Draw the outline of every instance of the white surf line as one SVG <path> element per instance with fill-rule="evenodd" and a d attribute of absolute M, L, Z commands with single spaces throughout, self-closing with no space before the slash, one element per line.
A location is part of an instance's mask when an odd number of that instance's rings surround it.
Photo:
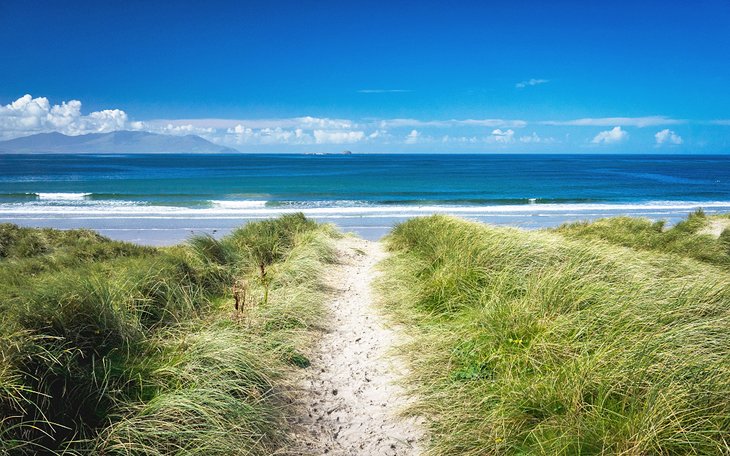
<path fill-rule="evenodd" d="M 371 286 L 373 278 L 378 274 L 373 267 L 386 256 L 379 243 L 348 237 L 337 242 L 341 264 L 335 265 L 328 274 L 327 282 L 335 291 L 328 305 L 331 320 L 328 331 L 324 334 L 300 384 L 301 390 L 297 401 L 301 412 L 293 438 L 299 443 L 294 454 L 331 455 L 416 455 L 420 453 L 419 445 L 423 435 L 422 428 L 416 419 L 398 417 L 406 400 L 401 388 L 395 383 L 404 370 L 397 359 L 389 357 L 389 351 L 396 341 L 397 333 L 384 326 L 383 318 L 374 307 Z"/>

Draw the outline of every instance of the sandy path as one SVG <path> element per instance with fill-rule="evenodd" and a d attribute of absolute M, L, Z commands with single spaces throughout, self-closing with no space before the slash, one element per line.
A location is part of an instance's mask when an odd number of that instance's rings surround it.
<path fill-rule="evenodd" d="M 335 290 L 328 304 L 331 319 L 328 331 L 324 334 L 312 359 L 312 363 L 301 380 L 298 404 L 302 415 L 294 425 L 299 446 L 294 452 L 298 454 L 329 455 L 419 455 L 418 443 L 422 434 L 421 425 L 414 419 L 403 419 L 397 416 L 405 402 L 401 388 L 394 384 L 405 369 L 387 354 L 398 334 L 384 326 L 383 320 L 374 307 L 371 283 L 377 273 L 373 266 L 386 256 L 379 243 L 348 237 L 339 241 L 337 245 L 341 263 L 332 267 L 327 276 L 327 284 Z"/>
<path fill-rule="evenodd" d="M 718 238 L 725 229 L 730 228 L 730 219 L 714 219 L 709 222 L 708 226 L 698 232 L 698 234 L 708 234 L 714 237 Z"/>

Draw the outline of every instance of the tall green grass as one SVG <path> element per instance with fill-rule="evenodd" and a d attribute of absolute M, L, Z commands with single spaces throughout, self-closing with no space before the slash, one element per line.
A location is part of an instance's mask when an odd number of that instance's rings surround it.
<path fill-rule="evenodd" d="M 304 351 L 311 337 L 310 331 L 319 319 L 323 294 L 319 281 L 323 265 L 333 258 L 331 243 L 335 231 L 295 215 L 249 224 L 223 239 L 195 238 L 188 243 L 167 249 L 148 249 L 115 242 L 84 232 L 91 240 L 80 245 L 74 234 L 3 227 L 16 236 L 2 245 L 8 254 L 0 263 L 0 271 L 11 276 L 32 260 L 44 265 L 36 275 L 0 286 L 0 308 L 4 317 L 0 332 L 0 454 L 270 454 L 285 444 L 283 385 L 289 370 L 307 363 Z M 234 314 L 229 288 L 235 280 L 251 281 L 252 304 L 245 315 Z M 268 261 L 270 297 L 267 304 L 262 304 L 264 291 L 257 279 L 258 263 L 251 251 L 263 252 L 258 243 L 277 248 Z M 38 238 L 41 234 L 47 248 L 16 248 L 28 237 Z"/>
<path fill-rule="evenodd" d="M 396 227 L 386 241 L 394 255 L 382 265 L 385 272 L 379 284 L 384 308 L 414 336 L 401 350 L 411 367 L 408 386 L 417 399 L 410 412 L 427 416 L 433 441 L 428 455 L 527 454 L 727 454 L 730 450 L 730 298 L 730 279 L 724 270 L 679 255 L 631 249 L 586 239 L 573 239 L 554 232 L 530 232 L 481 225 L 446 217 L 436 216 L 410 220 Z"/>
<path fill-rule="evenodd" d="M 7 294 L 10 288 L 15 287 L 26 288 L 29 280 L 47 273 L 54 273 L 94 262 L 104 261 L 116 258 L 129 258 L 142 257 L 154 254 L 156 249 L 110 240 L 90 230 L 61 230 L 25 228 L 10 224 L 0 224 L 0 293 Z"/>
<path fill-rule="evenodd" d="M 554 230 L 567 237 L 590 240 L 599 240 L 636 249 L 675 254 L 723 267 L 730 267 L 730 230 L 725 230 L 718 239 L 710 234 L 704 234 L 702 230 L 718 217 L 709 217 L 700 209 L 667 230 L 665 221 L 653 222 L 644 218 L 621 217 L 602 219 L 592 222 L 579 222 L 564 224 Z"/>

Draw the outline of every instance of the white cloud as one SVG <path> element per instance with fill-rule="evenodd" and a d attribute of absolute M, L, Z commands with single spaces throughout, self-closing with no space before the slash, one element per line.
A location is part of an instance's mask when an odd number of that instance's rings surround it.
<path fill-rule="evenodd" d="M 100 110 L 86 114 L 82 112 L 82 103 L 76 99 L 53 104 L 46 98 L 26 95 L 6 105 L 0 105 L 0 140 L 38 133 L 55 131 L 69 135 L 126 130 L 133 130 L 174 135 L 197 135 L 216 143 L 232 146 L 248 145 L 252 151 L 259 145 L 309 146 L 363 143 L 373 145 L 434 144 L 439 142 L 453 144 L 547 144 L 557 142 L 550 136 L 541 137 L 536 133 L 517 135 L 516 131 L 531 124 L 562 126 L 606 126 L 614 128 L 597 134 L 591 141 L 595 144 L 609 144 L 625 140 L 629 134 L 621 128 L 628 126 L 642 127 L 677 124 L 687 122 L 663 116 L 595 118 L 586 118 L 563 121 L 550 120 L 529 122 L 517 119 L 483 118 L 421 120 L 412 118 L 369 118 L 354 120 L 330 117 L 303 116 L 274 119 L 270 118 L 252 119 L 156 119 L 140 121 L 131 120 L 124 111 L 117 109 Z M 682 138 L 669 128 L 660 127 L 655 136 L 656 144 L 682 144 Z M 537 79 L 523 82 L 527 85 L 544 84 Z M 721 119 L 707 122 L 722 125 L 730 122 Z"/>
<path fill-rule="evenodd" d="M 514 142 L 514 132 L 512 129 L 504 130 L 504 131 L 500 129 L 496 129 L 492 131 L 490 140 L 491 139 L 493 142 L 505 144 Z"/>
<path fill-rule="evenodd" d="M 519 141 L 523 143 L 532 143 L 536 144 L 543 143 L 554 143 L 556 138 L 550 137 L 542 137 L 534 132 L 530 135 L 519 137 Z"/>
<path fill-rule="evenodd" d="M 529 86 L 534 86 L 547 83 L 550 81 L 546 79 L 539 79 L 531 78 L 531 79 L 519 82 L 520 83 L 515 84 L 515 87 L 519 89 L 525 88 Z"/>
<path fill-rule="evenodd" d="M 124 111 L 116 109 L 97 111 L 85 116 L 81 114 L 81 101 L 73 100 L 56 105 L 51 105 L 48 99 L 44 97 L 33 98 L 30 94 L 26 94 L 8 105 L 0 106 L 0 138 L 7 139 L 38 133 L 55 131 L 70 135 L 77 135 L 91 133 L 102 133 L 125 129 L 128 125 L 128 117 Z"/>
<path fill-rule="evenodd" d="M 484 138 L 480 138 L 476 136 L 459 136 L 453 137 L 455 136 L 444 135 L 441 139 L 442 144 L 443 143 L 470 144 L 476 144 L 484 141 Z"/>
<path fill-rule="evenodd" d="M 420 134 L 417 130 L 414 129 L 406 136 L 405 141 L 406 144 L 414 144 L 418 141 Z"/>
<path fill-rule="evenodd" d="M 655 134 L 656 145 L 670 144 L 679 145 L 683 143 L 682 138 L 673 131 L 668 129 L 663 129 Z"/>
<path fill-rule="evenodd" d="M 543 125 L 560 126 L 594 126 L 605 127 L 617 125 L 624 126 L 646 127 L 653 126 L 681 124 L 687 122 L 684 120 L 674 119 L 663 116 L 647 116 L 643 117 L 617 117 L 595 118 L 586 118 L 561 121 L 550 120 L 538 122 Z"/>
<path fill-rule="evenodd" d="M 730 126 L 730 119 L 720 119 L 716 120 L 713 120 L 709 122 L 710 124 L 717 125 L 726 126 Z"/>
<path fill-rule="evenodd" d="M 316 117 L 306 116 L 293 119 L 299 123 L 296 127 L 303 128 L 315 128 L 338 129 L 346 129 L 353 128 L 354 124 L 352 121 L 344 119 L 318 118 Z"/>
<path fill-rule="evenodd" d="M 306 132 L 300 128 L 292 129 L 284 129 L 280 127 L 255 129 L 239 124 L 232 128 L 228 128 L 223 135 L 217 132 L 209 137 L 204 135 L 205 139 L 217 140 L 225 144 L 240 145 L 268 145 L 285 144 L 296 145 L 313 144 L 315 140 L 312 134 Z"/>
<path fill-rule="evenodd" d="M 196 126 L 191 124 L 176 124 L 170 123 L 163 125 L 158 123 L 154 123 L 139 121 L 136 121 L 127 123 L 127 128 L 131 130 L 145 131 L 155 133 L 180 136 L 187 135 L 195 135 L 204 136 L 216 134 L 216 129 L 209 127 L 208 128 Z"/>
<path fill-rule="evenodd" d="M 527 125 L 527 121 L 519 120 L 493 119 L 467 119 L 459 120 L 455 119 L 443 120 L 424 120 L 405 118 L 397 119 L 384 119 L 379 121 L 378 125 L 382 128 L 421 127 L 421 128 L 430 127 L 446 128 L 451 127 L 465 127 L 469 126 L 476 127 L 486 127 L 493 128 L 497 127 L 504 128 L 521 128 Z"/>
<path fill-rule="evenodd" d="M 610 130 L 603 131 L 599 133 L 593 138 L 591 142 L 595 144 L 611 144 L 620 142 L 628 138 L 628 134 L 624 129 L 623 131 L 619 125 Z"/>
<path fill-rule="evenodd" d="M 435 127 L 439 128 L 462 127 L 515 128 L 521 128 L 527 125 L 527 121 L 515 119 L 496 119 L 492 118 L 480 119 L 459 119 L 425 120 L 409 118 L 379 119 L 366 119 L 358 122 L 348 119 L 305 116 L 300 117 L 273 119 L 223 119 L 215 118 L 193 119 L 161 119 L 146 121 L 147 125 L 189 125 L 208 128 L 233 128 L 239 124 L 252 128 L 294 128 L 311 129 L 315 128 L 324 129 L 348 129 L 379 128 L 383 129 L 394 128 L 416 128 Z"/>
<path fill-rule="evenodd" d="M 346 144 L 361 141 L 367 138 L 376 138 L 386 132 L 377 129 L 367 136 L 364 130 L 351 130 L 356 125 L 350 120 L 321 118 L 307 116 L 303 117 L 280 119 L 257 119 L 241 121 L 233 125 L 234 120 L 224 119 L 192 119 L 188 121 L 170 121 L 164 126 L 162 120 L 155 120 L 141 123 L 144 130 L 168 134 L 196 134 L 214 142 L 230 145 L 277 145 Z M 208 127 L 203 125 L 214 125 Z"/>
<path fill-rule="evenodd" d="M 377 138 L 382 138 L 388 136 L 388 132 L 385 130 L 380 130 L 378 129 L 369 134 L 367 137 L 369 140 L 373 140 Z"/>
<path fill-rule="evenodd" d="M 345 144 L 354 143 L 363 140 L 366 134 L 362 131 L 347 131 L 339 130 L 335 131 L 329 130 L 314 130 L 313 135 L 317 144 Z"/>
<path fill-rule="evenodd" d="M 359 128 L 352 120 L 344 119 L 315 117 L 311 116 L 273 119 L 268 118 L 256 119 L 229 119 L 211 118 L 189 119 L 161 119 L 151 120 L 145 123 L 152 125 L 191 125 L 197 127 L 220 129 L 234 128 L 238 125 L 244 125 L 249 128 L 258 129 L 272 128 L 293 129 L 300 128 L 305 129 L 342 129 Z"/>

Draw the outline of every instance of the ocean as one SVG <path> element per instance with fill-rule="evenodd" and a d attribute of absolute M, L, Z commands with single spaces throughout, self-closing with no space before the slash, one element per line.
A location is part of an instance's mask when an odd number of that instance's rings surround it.
<path fill-rule="evenodd" d="M 10 222 L 25 226 L 95 229 L 112 238 L 154 245 L 170 245 L 202 232 L 219 236 L 246 222 L 299 211 L 320 221 L 332 223 L 370 239 L 382 237 L 394 224 L 414 216 L 445 213 L 489 223 L 512 225 L 530 229 L 557 225 L 564 222 L 620 215 L 641 216 L 675 222 L 700 206 L 708 213 L 730 212 L 730 156 L 624 155 L 428 155 L 360 154 L 344 155 L 242 154 L 199 155 L 165 154 L 101 155 L 0 155 L 0 222 Z"/>

